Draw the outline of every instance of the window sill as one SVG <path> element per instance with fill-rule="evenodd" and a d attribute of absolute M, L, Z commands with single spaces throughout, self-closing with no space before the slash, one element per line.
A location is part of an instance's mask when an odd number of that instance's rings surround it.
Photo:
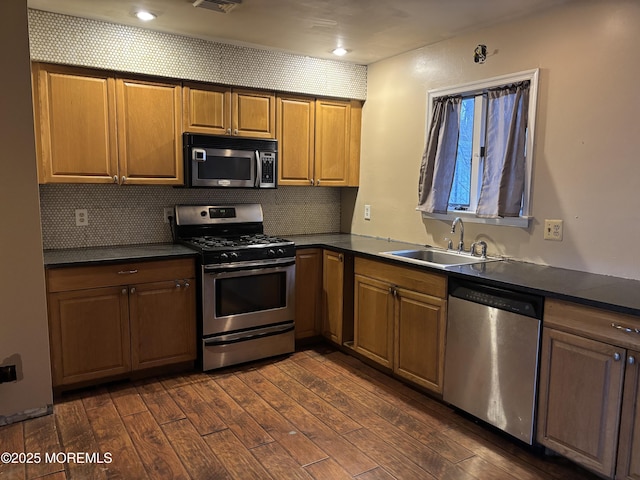
<path fill-rule="evenodd" d="M 450 221 L 452 222 L 456 217 L 460 217 L 465 223 L 477 223 L 481 224 L 505 226 L 525 228 L 529 228 L 529 222 L 534 217 L 514 217 L 492 218 L 484 218 L 475 216 L 475 214 L 462 211 L 458 212 L 452 212 L 445 214 L 428 213 L 422 212 L 422 217 L 432 219 Z"/>

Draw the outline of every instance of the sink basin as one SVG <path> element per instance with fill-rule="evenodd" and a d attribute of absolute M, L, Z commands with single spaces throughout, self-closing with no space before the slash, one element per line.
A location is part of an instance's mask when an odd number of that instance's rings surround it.
<path fill-rule="evenodd" d="M 390 251 L 386 252 L 380 252 L 380 254 L 389 257 L 394 258 L 412 263 L 425 265 L 442 268 L 452 267 L 458 265 L 462 265 L 484 263 L 494 261 L 498 261 L 501 259 L 474 257 L 467 253 L 460 253 L 430 248 L 423 249 Z"/>

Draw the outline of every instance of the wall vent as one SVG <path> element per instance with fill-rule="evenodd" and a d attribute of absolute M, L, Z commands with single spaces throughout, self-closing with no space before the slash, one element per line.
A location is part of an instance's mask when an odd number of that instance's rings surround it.
<path fill-rule="evenodd" d="M 192 5 L 195 7 L 205 8 L 211 10 L 221 13 L 228 13 L 232 11 L 237 6 L 242 3 L 242 0 L 195 0 Z"/>

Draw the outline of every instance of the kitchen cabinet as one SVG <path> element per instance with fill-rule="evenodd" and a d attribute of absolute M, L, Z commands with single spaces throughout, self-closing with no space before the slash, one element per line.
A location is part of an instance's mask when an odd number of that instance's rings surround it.
<path fill-rule="evenodd" d="M 275 96 L 272 92 L 232 88 L 225 86 L 185 82 L 183 88 L 183 102 L 185 107 L 184 124 L 184 131 L 194 133 L 224 135 L 258 138 L 275 138 L 276 112 Z"/>
<path fill-rule="evenodd" d="M 321 299 L 322 303 L 322 334 L 331 341 L 340 345 L 347 341 L 351 341 L 353 337 L 353 255 L 328 250 L 324 250 L 322 270 L 323 274 Z"/>
<path fill-rule="evenodd" d="M 182 184 L 183 179 L 181 125 L 182 113 L 181 87 L 179 82 L 164 81 L 160 82 L 131 78 L 120 78 L 111 72 L 73 67 L 34 63 L 33 68 L 34 84 L 34 112 L 40 183 Z"/>
<path fill-rule="evenodd" d="M 323 283 L 323 250 L 316 248 L 296 250 L 296 277 L 295 300 L 295 336 L 296 340 L 307 338 L 319 335 L 321 331 L 322 315 L 322 308 L 321 295 Z"/>
<path fill-rule="evenodd" d="M 47 270 L 48 308 L 53 385 L 57 387 L 80 383 L 94 383 L 105 378 L 126 374 L 131 371 L 194 360 L 196 356 L 195 309 L 195 267 L 193 259 L 173 259 L 167 260 L 51 269 Z"/>
<path fill-rule="evenodd" d="M 638 334 L 633 330 L 640 328 L 640 318 L 554 300 L 546 300 L 541 358 L 538 422 L 538 442 L 605 477 L 614 478 L 640 478 L 640 448 L 638 422 Z"/>
<path fill-rule="evenodd" d="M 353 350 L 391 370 L 397 375 L 434 392 L 441 393 L 444 370 L 444 358 L 446 319 L 446 280 L 445 276 L 356 257 L 355 263 L 354 324 Z"/>
<path fill-rule="evenodd" d="M 360 134 L 361 122 L 361 103 L 357 101 L 349 101 L 322 99 L 314 99 L 310 97 L 279 95 L 277 99 L 277 115 L 279 150 L 279 185 L 343 186 L 357 186 L 359 181 Z"/>

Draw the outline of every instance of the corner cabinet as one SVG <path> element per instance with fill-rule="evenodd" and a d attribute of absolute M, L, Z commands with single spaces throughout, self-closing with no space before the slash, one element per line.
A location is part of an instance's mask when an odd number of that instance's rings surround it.
<path fill-rule="evenodd" d="M 184 131 L 194 133 L 224 135 L 258 138 L 275 138 L 276 112 L 275 96 L 272 92 L 232 88 L 227 86 L 213 85 L 189 82 L 185 82 L 183 89 L 183 102 L 185 107 L 184 126 Z"/>
<path fill-rule="evenodd" d="M 322 276 L 323 274 L 321 299 L 322 305 L 322 334 L 331 341 L 339 345 L 352 340 L 353 336 L 353 255 L 328 250 L 324 250 L 323 255 Z"/>
<path fill-rule="evenodd" d="M 147 368 L 192 361 L 196 359 L 195 276 L 194 259 L 173 259 L 167 260 L 105 265 L 57 268 L 47 270 L 48 313 L 53 386 L 58 387 L 75 384 L 97 383 L 103 379 Z"/>
<path fill-rule="evenodd" d="M 318 248 L 298 249 L 296 255 L 296 276 L 295 299 L 295 340 L 317 336 L 321 333 L 322 313 L 322 307 L 321 296 L 323 280 L 323 250 Z"/>
<path fill-rule="evenodd" d="M 444 358 L 446 319 L 446 276 L 429 273 L 361 258 L 355 258 L 354 303 L 354 338 L 352 347 L 355 351 L 379 364 L 392 370 L 395 374 L 436 393 L 441 393 L 444 370 Z"/>
<path fill-rule="evenodd" d="M 538 442 L 593 471 L 609 478 L 624 479 L 640 479 L 640 393 L 638 379 L 639 344 L 640 336 L 634 329 L 640 329 L 640 319 L 594 308 L 548 299 L 545 310 L 542 345 L 538 417 Z"/>
<path fill-rule="evenodd" d="M 279 141 L 279 185 L 339 186 L 357 186 L 359 181 L 361 110 L 361 102 L 323 99 L 317 99 L 301 96 L 279 95 L 277 99 L 277 137 Z"/>
<path fill-rule="evenodd" d="M 129 184 L 183 184 L 181 123 L 182 119 L 181 84 L 169 81 L 155 82 L 142 79 L 119 78 L 114 73 L 74 67 L 34 63 L 33 68 L 34 112 L 40 183 L 106 183 Z"/>

